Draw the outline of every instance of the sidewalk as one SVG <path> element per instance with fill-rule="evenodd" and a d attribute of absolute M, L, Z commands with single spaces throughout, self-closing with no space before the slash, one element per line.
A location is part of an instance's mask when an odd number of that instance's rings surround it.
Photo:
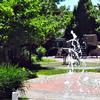
<path fill-rule="evenodd" d="M 96 58 L 94 57 L 92 58 L 88 56 L 86 59 L 80 59 L 81 61 L 86 62 L 95 62 L 100 63 L 100 57 Z M 54 56 L 50 56 L 46 58 L 53 59 L 59 62 L 63 62 L 63 58 L 57 58 Z"/>
<path fill-rule="evenodd" d="M 48 76 L 42 76 L 38 78 L 28 80 L 25 84 L 25 89 L 24 87 L 25 93 L 26 94 L 20 93 L 22 97 L 26 97 L 30 99 L 28 100 L 100 100 L 100 73 L 84 73 L 80 72 L 82 73 L 69 73 L 56 75 Z M 100 63 L 100 59 L 88 58 L 90 59 L 81 59 L 82 61 L 87 62 L 95 62 Z M 48 57 L 48 58 L 56 60 L 59 62 L 63 62 L 63 58 Z M 90 67 L 96 69 L 96 65 L 95 68 L 94 67 Z M 97 70 L 99 67 L 100 66 L 97 66 Z M 59 67 L 58 65 L 57 67 Z M 66 69 L 66 66 L 65 67 Z"/>
<path fill-rule="evenodd" d="M 25 95 L 23 94 L 21 94 L 21 96 L 25 96 L 29 98 L 29 100 L 100 100 L 100 74 L 98 73 L 75 73 L 71 74 L 65 74 L 49 76 L 44 76 L 39 78 L 28 80 L 29 81 L 25 83 Z M 66 81 L 66 85 L 65 83 Z"/>

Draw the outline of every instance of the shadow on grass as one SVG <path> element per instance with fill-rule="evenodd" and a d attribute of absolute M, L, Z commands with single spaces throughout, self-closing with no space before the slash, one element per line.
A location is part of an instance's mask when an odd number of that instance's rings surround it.
<path fill-rule="evenodd" d="M 51 74 L 53 72 L 54 73 L 55 68 L 52 67 L 47 67 L 47 66 L 44 67 L 42 64 L 37 64 L 37 63 L 31 64 L 31 66 L 25 67 L 28 71 L 29 72 L 29 78 L 31 79 L 31 78 L 37 78 L 38 77 L 38 73 L 41 73 L 46 75 L 49 75 L 47 73 L 50 73 L 50 75 L 53 75 Z M 46 73 L 46 74 L 45 73 Z"/>
<path fill-rule="evenodd" d="M 31 69 L 29 70 L 33 71 L 46 70 L 54 69 L 55 68 L 44 67 L 40 64 L 32 64 Z"/>
<path fill-rule="evenodd" d="M 39 63 L 35 63 L 29 64 L 31 63 L 24 64 L 26 63 L 22 63 L 18 65 L 24 67 L 27 69 L 32 70 L 30 71 L 35 71 L 35 72 L 39 70 L 43 70 L 50 69 L 48 67 L 44 67 L 40 64 Z"/>

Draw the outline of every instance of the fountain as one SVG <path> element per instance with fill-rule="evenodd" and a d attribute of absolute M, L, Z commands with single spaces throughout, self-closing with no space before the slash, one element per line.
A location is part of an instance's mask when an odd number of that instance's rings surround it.
<path fill-rule="evenodd" d="M 68 53 L 67 59 L 68 63 L 68 67 L 70 70 L 69 71 L 73 72 L 74 70 L 74 66 L 78 66 L 77 67 L 81 65 L 81 63 L 80 59 L 82 55 L 81 47 L 79 41 L 79 40 L 76 35 L 72 30 L 71 33 L 73 37 L 73 38 L 67 41 L 66 42 L 66 43 L 69 47 L 67 48 L 62 48 L 64 49 L 66 53 Z M 69 44 L 70 45 L 68 45 L 68 44 Z"/>
<path fill-rule="evenodd" d="M 100 78 L 99 80 L 97 76 L 97 79 L 93 78 L 93 75 L 92 77 L 88 75 L 90 74 L 86 73 L 85 72 L 86 64 L 87 63 L 83 62 L 81 58 L 82 58 L 82 54 L 81 47 L 79 41 L 79 40 L 76 35 L 72 30 L 71 33 L 73 37 L 71 40 L 65 42 L 68 44 L 70 44 L 72 45 L 68 47 L 70 48 L 64 49 L 68 54 L 67 58 L 68 64 L 68 70 L 69 70 L 67 74 L 67 81 L 66 79 L 64 83 L 65 87 L 65 88 L 63 100 L 71 100 L 72 96 L 76 96 L 76 92 L 79 93 L 77 94 L 81 96 L 81 98 L 80 99 L 85 100 L 85 96 L 89 96 L 92 94 L 89 94 L 93 91 L 90 91 L 92 89 L 87 89 L 83 88 L 83 84 L 87 86 L 90 86 L 92 84 L 91 88 L 92 87 L 94 87 L 95 90 L 94 91 L 96 91 L 97 87 L 100 86 Z M 75 70 L 76 68 L 77 70 L 77 72 L 79 72 L 78 71 L 82 66 L 82 72 L 80 72 L 80 74 L 76 73 Z M 75 83 L 73 79 L 72 81 L 74 75 L 75 75 L 77 76 L 76 81 Z M 74 88 L 78 88 L 78 90 L 75 92 Z M 75 84 L 77 85 L 74 85 L 78 87 L 73 87 L 74 84 Z M 77 100 L 76 98 L 75 100 Z M 78 77 L 77 75 L 78 74 Z M 99 92 L 100 94 L 100 91 Z M 78 99 L 79 100 L 79 97 Z"/>
<path fill-rule="evenodd" d="M 28 83 L 25 85 L 29 87 L 29 89 L 25 88 L 26 90 L 26 95 L 29 99 L 38 100 L 100 100 L 100 73 L 87 73 L 86 71 L 88 67 L 88 69 L 90 69 L 89 66 L 87 67 L 86 64 L 82 58 L 82 54 L 81 47 L 79 41 L 79 40 L 73 31 L 71 31 L 71 33 L 73 36 L 72 40 L 66 41 L 66 44 L 70 44 L 66 47 L 68 48 L 63 48 L 68 54 L 67 59 L 66 59 L 68 63 L 67 64 L 67 68 L 69 71 L 68 73 L 64 74 L 48 76 L 44 76 L 36 79 L 28 80 Z M 13 97 L 17 95 L 18 94 L 14 93 Z M 80 69 L 82 70 L 80 73 Z M 90 61 L 89 59 L 88 61 Z M 97 68 L 96 66 L 95 68 Z M 93 67 L 92 68 L 93 70 Z M 23 94 L 22 95 L 23 97 Z"/>

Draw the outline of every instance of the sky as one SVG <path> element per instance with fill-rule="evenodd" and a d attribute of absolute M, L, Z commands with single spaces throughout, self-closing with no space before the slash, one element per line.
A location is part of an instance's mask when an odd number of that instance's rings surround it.
<path fill-rule="evenodd" d="M 63 5 L 66 5 L 66 7 L 70 6 L 70 10 L 72 11 L 75 5 L 77 5 L 79 0 L 66 0 L 62 2 L 57 6 L 59 7 Z M 96 5 L 98 2 L 100 5 L 100 0 L 91 0 L 93 5 Z"/>

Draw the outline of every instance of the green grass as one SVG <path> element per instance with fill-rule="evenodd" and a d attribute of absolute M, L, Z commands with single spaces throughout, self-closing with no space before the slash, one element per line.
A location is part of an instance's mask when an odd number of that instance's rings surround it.
<path fill-rule="evenodd" d="M 100 69 L 87 69 L 83 72 L 92 72 L 99 73 L 100 71 Z M 84 70 L 80 69 L 75 69 L 74 72 L 82 72 Z"/>
<path fill-rule="evenodd" d="M 44 58 L 43 56 L 41 61 L 37 59 L 37 55 L 33 55 L 31 59 L 33 60 L 31 61 L 36 63 L 45 62 L 58 62 L 56 60 L 45 57 Z"/>
<path fill-rule="evenodd" d="M 22 98 L 18 98 L 18 100 L 28 100 L 28 98 L 24 97 L 20 97 Z"/>
<path fill-rule="evenodd" d="M 61 74 L 69 72 L 68 71 L 66 67 L 67 67 L 67 65 L 63 65 L 63 62 L 59 62 L 53 59 L 48 58 L 44 57 L 43 56 L 42 61 L 36 62 L 37 63 L 41 65 L 41 67 L 46 68 L 48 69 L 37 70 L 39 71 L 35 73 L 37 73 L 37 75 L 50 75 Z M 86 66 L 89 67 L 95 67 L 100 66 L 100 63 L 98 62 L 86 62 Z M 89 70 L 85 70 L 85 72 L 100 72 L 100 70 L 98 69 L 87 69 Z M 81 68 L 80 70 L 78 69 L 74 70 L 76 72 L 82 72 Z M 81 66 L 85 66 L 85 64 L 83 63 L 81 63 Z"/>
<path fill-rule="evenodd" d="M 38 72 L 36 73 L 39 75 L 50 75 L 63 74 L 68 72 L 68 70 L 64 69 L 57 69 L 53 70 L 41 70 Z M 94 70 L 85 70 L 85 72 L 100 72 L 100 70 L 96 69 L 92 69 Z M 82 72 L 82 70 L 75 70 L 75 72 Z"/>
<path fill-rule="evenodd" d="M 91 67 L 100 66 L 100 63 L 92 62 L 87 62 L 86 65 L 87 66 Z"/>
<path fill-rule="evenodd" d="M 56 60 L 44 57 L 43 57 L 41 62 L 58 62 Z"/>
<path fill-rule="evenodd" d="M 67 70 L 65 69 L 52 69 L 50 70 L 41 70 L 37 72 L 37 75 L 53 75 L 60 74 L 67 73 Z"/>
<path fill-rule="evenodd" d="M 100 73 L 100 69 L 90 69 L 85 72 L 93 72 Z"/>
<path fill-rule="evenodd" d="M 52 70 L 48 69 L 50 70 L 39 70 L 37 73 L 37 75 L 50 75 L 63 74 L 68 72 L 68 69 L 50 69 Z M 99 73 L 100 71 L 100 69 L 87 69 L 89 70 L 85 70 L 85 72 L 94 72 Z M 74 72 L 82 72 L 82 70 L 81 69 L 78 69 L 74 70 Z"/>

